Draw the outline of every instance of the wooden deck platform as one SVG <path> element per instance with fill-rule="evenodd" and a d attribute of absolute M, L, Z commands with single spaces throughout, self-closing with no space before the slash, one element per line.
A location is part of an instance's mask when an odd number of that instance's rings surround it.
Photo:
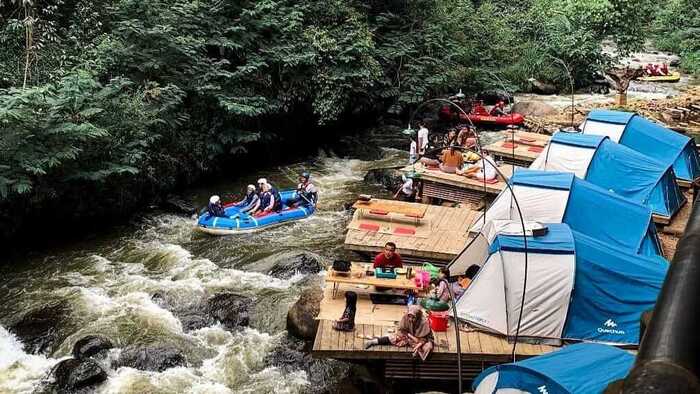
<path fill-rule="evenodd" d="M 425 215 L 421 220 L 412 222 L 403 218 L 390 215 L 378 216 L 357 210 L 349 224 L 345 240 L 345 249 L 366 253 L 378 253 L 388 241 L 394 242 L 397 246 L 397 250 L 405 260 L 441 262 L 447 262 L 454 258 L 464 247 L 468 239 L 468 229 L 479 212 L 466 208 L 455 208 L 403 202 L 394 203 L 426 207 Z M 390 231 L 391 226 L 411 227 L 415 229 L 416 234 L 395 234 Z M 378 231 L 371 231 L 359 228 L 364 225 L 367 227 L 378 226 L 382 228 Z"/>
<path fill-rule="evenodd" d="M 390 378 L 431 379 L 456 379 L 456 370 L 457 348 L 454 327 L 452 320 L 446 332 L 434 332 L 436 348 L 426 362 L 413 358 L 409 347 L 377 346 L 364 350 L 365 338 L 390 335 L 396 332 L 396 327 L 407 308 L 402 305 L 373 305 L 369 298 L 369 294 L 375 291 L 373 287 L 344 285 L 340 290 L 341 294 L 350 289 L 358 294 L 355 331 L 349 332 L 340 332 L 332 328 L 333 320 L 339 318 L 344 308 L 344 296 L 332 298 L 330 286 L 326 286 L 318 317 L 319 325 L 313 347 L 313 356 L 349 360 L 374 360 L 383 363 L 385 376 Z M 492 365 L 511 362 L 512 344 L 502 337 L 481 332 L 460 330 L 460 351 L 465 379 L 473 378 L 484 369 Z M 521 359 L 545 353 L 558 348 L 546 345 L 518 344 L 516 348 L 516 358 Z"/>
<path fill-rule="evenodd" d="M 493 157 L 506 163 L 524 166 L 529 166 L 540 154 L 551 138 L 550 135 L 541 134 L 519 131 L 514 133 L 515 141 L 514 146 L 512 140 L 512 133 L 508 131 L 503 131 L 504 139 L 483 147 L 490 152 Z"/>
<path fill-rule="evenodd" d="M 499 177 L 498 182 L 494 183 L 485 183 L 477 179 L 455 174 L 446 173 L 439 170 L 428 169 L 425 165 L 419 163 L 405 167 L 401 171 L 406 174 L 415 174 L 416 179 L 423 181 L 423 197 L 438 198 L 443 200 L 461 203 L 462 202 L 479 203 L 485 196 L 493 196 L 497 195 L 506 187 L 505 180 Z M 508 178 L 512 175 L 513 165 L 502 165 L 497 168 Z"/>

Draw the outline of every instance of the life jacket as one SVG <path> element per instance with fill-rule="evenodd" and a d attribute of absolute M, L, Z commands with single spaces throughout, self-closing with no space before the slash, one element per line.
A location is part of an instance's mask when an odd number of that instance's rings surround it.
<path fill-rule="evenodd" d="M 299 184 L 297 190 L 304 198 L 302 198 L 302 203 L 308 204 L 307 200 L 311 202 L 311 203 L 315 205 L 317 201 L 318 197 L 317 191 L 315 187 L 310 181 L 305 184 Z"/>
<path fill-rule="evenodd" d="M 281 196 L 276 187 L 275 187 L 271 184 L 270 183 L 271 188 L 270 192 L 274 198 L 275 202 L 274 205 L 273 210 L 278 211 L 282 210 L 282 205 Z"/>
<path fill-rule="evenodd" d="M 217 204 L 208 203 L 207 210 L 210 216 L 219 217 L 223 217 L 225 216 L 225 212 L 223 207 Z"/>
<path fill-rule="evenodd" d="M 270 200 L 272 197 L 272 196 L 271 192 L 264 192 L 259 196 L 261 201 L 260 208 L 261 210 L 265 209 L 270 204 Z"/>

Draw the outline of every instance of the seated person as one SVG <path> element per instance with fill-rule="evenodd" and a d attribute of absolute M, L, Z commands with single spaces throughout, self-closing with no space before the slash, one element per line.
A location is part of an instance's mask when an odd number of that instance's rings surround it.
<path fill-rule="evenodd" d="M 409 176 L 402 175 L 402 179 L 403 183 L 399 188 L 395 194 L 393 199 L 398 199 L 402 201 L 409 202 L 415 202 L 415 197 L 416 191 L 414 187 L 413 179 Z"/>
<path fill-rule="evenodd" d="M 393 345 L 398 347 L 411 346 L 414 356 L 418 355 L 424 362 L 434 347 L 434 337 L 426 316 L 418 305 L 410 305 L 406 314 L 402 317 L 395 335 L 374 338 L 365 342 L 365 350 L 377 345 Z"/>
<path fill-rule="evenodd" d="M 497 178 L 497 171 L 494 165 L 495 161 L 489 154 L 487 150 L 483 150 L 481 160 L 477 161 L 475 164 L 471 165 L 464 170 L 459 170 L 455 173 L 468 177 L 472 177 L 478 180 L 485 180 L 489 181 Z"/>
<path fill-rule="evenodd" d="M 258 208 L 260 204 L 260 199 L 257 193 L 254 185 L 248 185 L 247 188 L 245 197 L 240 201 L 235 204 L 235 206 L 240 208 L 240 213 L 250 213 L 255 212 Z"/>
<path fill-rule="evenodd" d="M 443 150 L 441 157 L 437 160 L 426 158 L 420 159 L 421 163 L 427 166 L 439 166 L 440 170 L 447 173 L 455 173 L 458 169 L 462 167 L 464 163 L 464 159 L 462 153 L 458 150 L 454 144 L 447 149 Z"/>
<path fill-rule="evenodd" d="M 334 321 L 333 326 L 334 329 L 340 331 L 354 331 L 354 323 L 356 311 L 357 293 L 351 291 L 345 292 L 346 305 L 342 315 L 339 320 Z"/>
<path fill-rule="evenodd" d="M 268 182 L 266 178 L 260 178 L 257 183 L 258 183 L 258 193 L 261 198 L 263 191 L 263 185 L 267 184 L 270 188 L 270 192 L 274 200 L 274 204 L 273 211 L 279 212 L 282 208 L 282 204 L 281 197 L 277 189 L 269 182 Z"/>
<path fill-rule="evenodd" d="M 464 289 L 468 288 L 468 286 L 469 286 L 480 269 L 479 265 L 474 264 L 470 266 L 469 266 L 465 272 L 464 276 L 461 276 L 458 280 L 459 285 Z"/>
<path fill-rule="evenodd" d="M 291 206 L 297 206 L 304 205 L 302 206 L 315 205 L 318 198 L 318 193 L 316 188 L 313 183 L 310 182 L 310 174 L 307 172 L 302 172 L 299 177 L 299 183 L 297 187 L 297 197 L 288 204 Z"/>
<path fill-rule="evenodd" d="M 491 116 L 501 116 L 506 115 L 505 108 L 505 103 L 502 101 L 498 101 L 491 110 L 490 113 Z"/>
<path fill-rule="evenodd" d="M 445 267 L 441 268 L 440 269 L 438 277 L 439 282 L 436 291 L 436 295 L 441 301 L 448 302 L 451 298 L 451 294 L 454 294 L 456 300 L 463 294 L 464 290 L 465 289 L 461 288 L 456 278 L 451 278 L 449 269 Z"/>
<path fill-rule="evenodd" d="M 448 147 L 456 144 L 457 134 L 458 133 L 454 130 L 450 130 L 447 134 L 444 135 L 443 140 L 443 146 Z"/>
<path fill-rule="evenodd" d="M 388 267 L 395 268 L 399 268 L 403 267 L 402 259 L 400 255 L 396 252 L 396 245 L 392 242 L 387 242 L 384 247 L 384 251 L 379 253 L 375 258 L 373 264 L 373 268 L 383 268 Z"/>
<path fill-rule="evenodd" d="M 457 145 L 466 148 L 470 148 L 476 145 L 476 141 L 477 142 L 475 133 L 468 127 L 466 127 L 461 129 L 457 137 Z"/>
<path fill-rule="evenodd" d="M 260 196 L 260 203 L 258 209 L 254 213 L 255 216 L 262 216 L 270 213 L 274 211 L 275 203 L 275 199 L 271 191 L 271 187 L 267 182 L 262 185 L 262 193 Z"/>
<path fill-rule="evenodd" d="M 222 204 L 218 195 L 211 196 L 207 207 L 207 211 L 210 216 L 217 217 L 225 217 L 226 215 Z"/>

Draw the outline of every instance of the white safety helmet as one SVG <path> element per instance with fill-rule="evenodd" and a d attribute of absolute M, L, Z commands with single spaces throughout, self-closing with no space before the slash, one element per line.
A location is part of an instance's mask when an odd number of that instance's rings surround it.
<path fill-rule="evenodd" d="M 214 195 L 212 196 L 211 196 L 209 201 L 211 204 L 215 204 L 219 202 L 220 201 L 220 197 L 218 195 Z"/>
<path fill-rule="evenodd" d="M 256 189 L 255 185 L 249 184 L 247 187 L 247 188 L 249 191 L 253 191 L 256 190 Z"/>
<path fill-rule="evenodd" d="M 257 183 L 260 184 L 267 184 L 267 182 L 266 178 L 261 178 L 259 179 L 258 179 Z"/>

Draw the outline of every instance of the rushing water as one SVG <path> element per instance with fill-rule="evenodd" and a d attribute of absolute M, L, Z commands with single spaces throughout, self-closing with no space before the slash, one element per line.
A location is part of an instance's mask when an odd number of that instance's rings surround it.
<path fill-rule="evenodd" d="M 162 372 L 147 372 L 125 367 L 107 370 L 110 378 L 97 389 L 102 393 L 220 393 L 301 392 L 320 389 L 309 385 L 311 381 L 323 383 L 328 390 L 343 376 L 331 361 L 312 371 L 325 375 L 315 378 L 302 369 L 283 371 L 265 362 L 265 357 L 284 340 L 286 312 L 304 286 L 319 282 L 297 275 L 287 279 L 278 279 L 265 274 L 275 258 L 291 251 L 310 251 L 330 260 L 342 254 L 344 231 L 349 215 L 342 205 L 360 193 L 382 194 L 381 190 L 362 181 L 364 174 L 371 167 L 405 162 L 405 155 L 388 149 L 383 160 L 374 163 L 326 157 L 252 174 L 246 179 L 222 179 L 219 183 L 189 191 L 186 196 L 202 206 L 211 194 L 237 193 L 263 175 L 282 188 L 292 186 L 300 169 L 310 170 L 322 194 L 318 212 L 309 219 L 251 234 L 217 237 L 194 233 L 192 218 L 163 213 L 149 214 L 117 231 L 40 255 L 9 262 L 0 268 L 0 392 L 32 392 L 50 372 L 52 365 L 69 356 L 74 342 L 88 334 L 99 334 L 109 338 L 116 344 L 109 357 L 114 357 L 127 345 L 170 344 L 183 351 L 187 359 L 187 367 L 172 368 Z M 152 294 L 164 295 L 170 305 L 184 306 L 207 295 L 224 291 L 250 296 L 255 303 L 250 326 L 240 331 L 227 331 L 218 324 L 186 333 L 179 319 L 152 299 Z M 70 304 L 69 322 L 58 334 L 61 342 L 51 354 L 29 355 L 18 339 L 6 330 L 7 325 L 24 312 L 58 300 Z"/>

